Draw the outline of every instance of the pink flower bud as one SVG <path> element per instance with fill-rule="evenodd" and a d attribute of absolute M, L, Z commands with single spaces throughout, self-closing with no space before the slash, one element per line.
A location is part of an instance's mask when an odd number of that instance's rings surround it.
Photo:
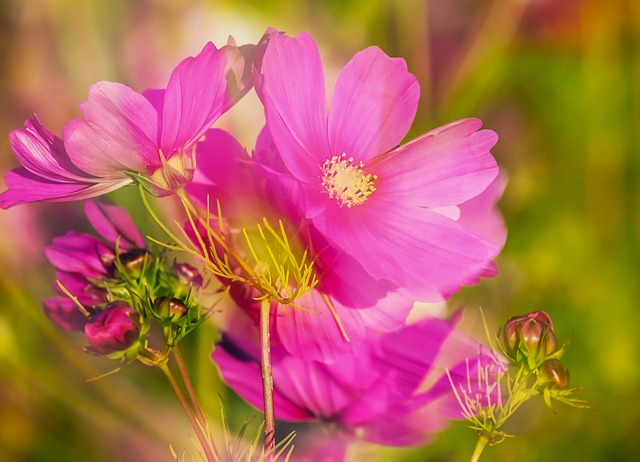
<path fill-rule="evenodd" d="M 87 341 L 97 353 L 106 355 L 112 353 L 125 350 L 131 346 L 139 337 L 140 331 L 140 325 L 139 314 L 132 308 L 124 302 L 115 302 L 107 305 L 105 309 L 96 313 L 84 327 L 85 336 Z"/>
<path fill-rule="evenodd" d="M 174 269 L 181 283 L 192 286 L 196 288 L 200 288 L 203 283 L 203 279 L 197 269 L 190 265 L 186 263 L 174 263 Z"/>
<path fill-rule="evenodd" d="M 535 355 L 539 354 L 545 357 L 555 351 L 557 347 L 557 341 L 555 335 L 552 320 L 545 311 L 536 311 L 529 314 L 511 317 L 505 325 L 503 332 L 503 338 L 507 352 L 510 356 L 516 356 L 518 350 Z"/>
<path fill-rule="evenodd" d="M 552 384 L 552 388 L 559 389 L 564 389 L 568 387 L 569 383 L 569 372 L 567 368 L 563 366 L 558 359 L 553 358 L 544 362 L 541 368 L 542 377 Z"/>

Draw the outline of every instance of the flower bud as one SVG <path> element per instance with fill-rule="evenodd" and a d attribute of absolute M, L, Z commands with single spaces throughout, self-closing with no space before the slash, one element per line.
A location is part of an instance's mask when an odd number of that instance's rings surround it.
<path fill-rule="evenodd" d="M 511 356 L 516 357 L 519 350 L 525 353 L 546 357 L 555 351 L 557 347 L 557 342 L 554 331 L 552 322 L 548 314 L 543 311 L 537 311 L 525 315 L 510 317 L 505 326 L 503 332 L 503 339 L 507 353 Z"/>
<path fill-rule="evenodd" d="M 542 377 L 549 382 L 553 383 L 552 388 L 559 389 L 564 389 L 568 387 L 569 383 L 569 372 L 567 368 L 563 366 L 559 360 L 555 358 L 552 358 L 544 362 L 541 368 Z"/>
<path fill-rule="evenodd" d="M 174 263 L 174 269 L 175 273 L 182 284 L 195 287 L 196 288 L 200 288 L 203 283 L 203 279 L 197 269 L 190 265 L 186 263 Z"/>
<path fill-rule="evenodd" d="M 163 297 L 158 297 L 154 302 L 155 307 L 157 312 L 160 316 L 164 318 L 168 318 L 173 321 L 177 320 L 187 313 L 188 309 L 186 305 L 180 300 L 175 298 Z"/>
<path fill-rule="evenodd" d="M 152 257 L 148 250 L 144 249 L 133 249 L 120 255 L 120 261 L 127 274 L 135 278 L 139 278 L 143 270 L 151 265 L 152 261 Z"/>
<path fill-rule="evenodd" d="M 107 355 L 116 352 L 125 350 L 131 346 L 139 337 L 140 333 L 140 321 L 139 314 L 132 308 L 124 302 L 115 302 L 107 305 L 103 310 L 98 312 L 90 318 L 89 322 L 84 327 L 84 331 L 86 339 L 96 353 Z"/>

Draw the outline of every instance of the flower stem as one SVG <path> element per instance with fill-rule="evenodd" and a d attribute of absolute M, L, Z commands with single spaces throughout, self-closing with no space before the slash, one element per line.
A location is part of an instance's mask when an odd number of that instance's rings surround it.
<path fill-rule="evenodd" d="M 192 383 L 181 354 L 179 350 L 177 344 L 173 349 L 176 362 L 179 372 L 186 389 L 187 393 L 192 404 L 197 418 L 199 420 L 204 424 L 205 420 L 204 414 L 196 394 Z"/>
<path fill-rule="evenodd" d="M 264 450 L 266 462 L 272 461 L 275 448 L 275 420 L 273 390 L 273 381 L 270 348 L 270 302 L 266 300 L 261 301 L 260 318 L 260 336 L 261 364 L 264 406 L 265 430 Z"/>
<path fill-rule="evenodd" d="M 208 462 L 218 462 L 219 459 L 215 457 L 203 432 L 202 427 L 195 416 L 173 374 L 165 362 L 158 365 L 167 378 L 180 402 L 196 434 Z"/>
<path fill-rule="evenodd" d="M 489 438 L 483 433 L 481 433 L 476 445 L 470 461 L 471 462 L 478 462 L 481 455 L 484 449 L 489 441 Z"/>

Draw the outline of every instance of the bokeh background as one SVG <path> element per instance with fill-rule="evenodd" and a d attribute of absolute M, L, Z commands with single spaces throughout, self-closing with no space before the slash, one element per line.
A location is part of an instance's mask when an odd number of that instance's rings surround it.
<path fill-rule="evenodd" d="M 459 118 L 476 116 L 501 136 L 493 152 L 510 180 L 500 204 L 510 233 L 506 246 L 498 260 L 499 276 L 456 294 L 449 307 L 467 306 L 463 328 L 483 338 L 477 307 L 482 306 L 494 331 L 510 316 L 544 308 L 553 318 L 559 340 L 573 338 L 563 361 L 594 411 L 576 410 L 559 404 L 554 415 L 537 399 L 519 411 L 506 428 L 515 436 L 485 451 L 485 461 L 635 460 L 640 452 L 640 334 L 640 151 L 640 2 L 633 0 L 590 1 L 586 0 L 228 0 L 1 0 L 0 5 L 0 170 L 17 166 L 6 135 L 34 112 L 58 135 L 66 121 L 75 116 L 92 83 L 102 80 L 120 81 L 138 90 L 165 85 L 171 69 L 183 57 L 197 53 L 208 39 L 222 44 L 230 33 L 240 43 L 255 43 L 269 25 L 294 34 L 309 31 L 319 44 L 328 74 L 334 76 L 356 51 L 375 44 L 391 55 L 404 57 L 422 85 L 421 104 L 410 137 Z M 159 371 L 136 365 L 93 383 L 85 380 L 110 371 L 115 365 L 72 348 L 83 340 L 57 330 L 44 316 L 39 301 L 52 294 L 53 271 L 42 254 L 42 246 L 69 229 L 87 229 L 79 204 L 32 205 L 0 212 L 0 461 L 170 461 L 169 443 L 179 450 L 191 446 L 189 425 Z M 224 397 L 228 418 L 236 428 L 254 412 L 221 385 L 208 357 L 216 329 L 208 325 L 187 341 L 185 354 L 212 424 L 219 421 L 218 394 Z M 422 461 L 468 461 L 476 440 L 473 432 L 460 421 L 425 447 L 410 449 L 373 449 L 367 460 Z M 220 124 L 238 133 L 250 149 L 262 124 L 257 98 L 251 94 Z M 128 190 L 116 192 L 114 199 L 140 211 L 135 194 Z M 153 230 L 141 217 L 140 223 L 148 232 Z"/>

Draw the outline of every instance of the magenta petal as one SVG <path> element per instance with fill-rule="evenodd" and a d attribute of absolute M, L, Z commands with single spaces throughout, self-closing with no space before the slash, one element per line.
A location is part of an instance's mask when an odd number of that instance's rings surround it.
<path fill-rule="evenodd" d="M 343 69 L 336 84 L 329 119 L 329 138 L 333 154 L 346 153 L 348 157 L 353 157 L 356 162 L 369 160 L 396 147 L 407 133 L 415 116 L 419 98 L 419 86 L 415 77 L 408 72 L 405 61 L 400 58 L 390 58 L 377 47 L 369 47 L 355 55 Z"/>
<path fill-rule="evenodd" d="M 104 277 L 106 272 L 103 263 L 100 258 L 100 255 L 113 255 L 113 250 L 94 237 L 89 235 L 73 232 L 69 232 L 63 236 L 52 239 L 52 245 L 45 248 L 45 254 L 54 267 L 62 271 L 80 273 L 89 278 L 97 278 Z"/>
<path fill-rule="evenodd" d="M 407 318 L 412 308 L 412 299 L 400 292 L 390 292 L 383 298 L 377 301 L 375 305 L 371 307 L 357 310 L 365 327 L 381 332 L 391 332 L 400 329 L 405 326 Z"/>
<path fill-rule="evenodd" d="M 164 97 L 161 144 L 164 155 L 169 159 L 177 149 L 187 149 L 199 139 L 220 115 L 226 111 L 250 88 L 250 84 L 244 81 L 249 77 L 243 74 L 245 67 L 244 57 L 237 47 L 227 45 L 218 50 L 210 41 L 197 56 L 184 59 L 174 70 L 170 78 Z"/>
<path fill-rule="evenodd" d="M 506 185 L 506 176 L 501 174 L 490 184 L 484 192 L 474 198 L 467 201 L 460 205 L 460 215 L 458 222 L 491 242 L 495 245 L 497 250 L 501 249 L 505 244 L 507 236 L 507 232 L 504 221 L 501 214 L 496 205 L 502 194 Z"/>
<path fill-rule="evenodd" d="M 406 398 L 410 397 L 421 383 L 435 363 L 446 341 L 454 328 L 450 324 L 439 318 L 429 318 L 412 325 L 408 326 L 400 331 L 388 334 L 381 338 L 381 350 L 378 359 L 385 369 L 394 374 L 396 391 L 399 395 Z"/>
<path fill-rule="evenodd" d="M 47 130 L 36 117 L 25 122 L 25 129 L 14 130 L 9 134 L 10 143 L 17 158 L 24 168 L 36 176 L 53 181 L 66 182 L 90 182 L 92 177 L 79 169 L 72 163 L 67 154 L 62 140 Z"/>
<path fill-rule="evenodd" d="M 319 291 L 312 290 L 295 302 L 305 310 L 289 306 L 279 308 L 276 317 L 276 325 L 278 336 L 287 350 L 292 354 L 300 358 L 325 362 L 332 362 L 341 355 L 356 350 L 364 338 L 364 327 L 357 310 L 346 308 L 333 299 L 333 305 L 340 321 L 349 339 L 347 341 L 336 320 Z"/>
<path fill-rule="evenodd" d="M 384 200 L 433 208 L 443 206 L 457 205 L 480 194 L 498 174 L 498 167 L 490 151 L 498 139 L 494 132 L 487 130 L 476 131 L 481 125 L 481 121 L 474 119 L 465 119 L 434 130 L 373 161 L 368 167 L 369 171 L 378 175 L 375 194 L 383 196 Z"/>
<path fill-rule="evenodd" d="M 69 156 L 75 165 L 86 172 L 100 177 L 115 178 L 123 178 L 126 171 L 144 172 L 150 167 L 160 166 L 157 144 L 157 123 L 158 115 L 149 101 L 142 95 L 121 84 L 109 82 L 99 82 L 90 88 L 88 101 L 79 105 L 85 119 L 73 119 L 64 127 L 65 143 Z"/>
<path fill-rule="evenodd" d="M 483 271 L 494 251 L 488 242 L 465 229 L 456 222 L 424 208 L 371 200 L 353 213 L 338 209 L 315 219 L 314 223 L 323 234 L 331 238 L 337 246 L 354 257 L 374 278 L 389 280 L 407 291 L 409 295 L 420 301 L 440 301 L 459 289 L 460 285 L 477 282 L 479 274 Z"/>
<path fill-rule="evenodd" d="M 121 250 L 127 251 L 132 245 L 139 248 L 145 248 L 145 243 L 143 238 L 126 209 L 116 205 L 111 205 L 98 201 L 87 201 L 85 204 L 85 213 L 87 217 L 96 231 L 109 242 L 115 245 L 119 237 L 121 237 L 119 244 Z"/>
<path fill-rule="evenodd" d="M 214 210 L 219 199 L 223 215 L 228 219 L 238 219 L 256 217 L 254 223 L 259 222 L 264 215 L 264 210 L 260 210 L 261 206 L 261 194 L 257 176 L 253 162 L 246 151 L 234 137 L 225 131 L 217 129 L 212 129 L 207 132 L 204 140 L 197 144 L 197 168 L 191 182 L 187 187 L 187 192 L 205 208 L 209 205 L 210 209 Z"/>
<path fill-rule="evenodd" d="M 302 33 L 296 39 L 280 34 L 275 34 L 271 38 L 263 59 L 263 81 L 261 90 L 268 128 L 288 169 L 300 180 L 312 182 L 318 174 L 322 164 L 329 154 L 327 135 L 327 121 L 324 78 L 321 61 L 316 45 L 308 34 Z"/>
<path fill-rule="evenodd" d="M 263 400 L 261 375 L 259 359 L 247 352 L 254 350 L 250 347 L 246 351 L 247 343 L 241 340 L 242 335 L 252 338 L 258 335 L 254 330 L 249 332 L 243 332 L 237 336 L 224 335 L 222 341 L 217 345 L 212 354 L 212 359 L 217 366 L 221 376 L 225 382 L 244 399 L 258 409 L 263 409 Z M 288 393 L 280 393 L 280 384 L 277 378 L 284 372 L 278 366 L 274 359 L 274 403 L 276 418 L 297 421 L 309 420 L 314 417 L 306 410 L 300 407 L 289 399 Z"/>
<path fill-rule="evenodd" d="M 21 167 L 5 174 L 5 183 L 9 189 L 0 195 L 0 207 L 6 209 L 16 205 L 34 202 L 61 202 L 85 199 L 99 196 L 120 188 L 132 182 L 131 178 L 126 178 L 107 182 L 91 183 L 60 183 L 35 176 L 25 169 Z"/>
<path fill-rule="evenodd" d="M 64 330 L 71 330 L 82 331 L 87 321 L 87 317 L 81 312 L 76 304 L 69 298 L 65 296 L 59 296 L 46 299 L 42 302 L 44 309 L 46 315 L 59 327 Z"/>
<path fill-rule="evenodd" d="M 459 204 L 481 193 L 496 176 L 499 168 L 489 150 L 497 140 L 495 133 L 487 130 L 476 131 L 482 122 L 472 119 L 466 119 L 428 133 L 375 160 L 368 166 L 368 170 L 378 175 L 379 180 L 376 184 L 376 194 L 383 196 L 385 200 L 433 208 Z"/>

